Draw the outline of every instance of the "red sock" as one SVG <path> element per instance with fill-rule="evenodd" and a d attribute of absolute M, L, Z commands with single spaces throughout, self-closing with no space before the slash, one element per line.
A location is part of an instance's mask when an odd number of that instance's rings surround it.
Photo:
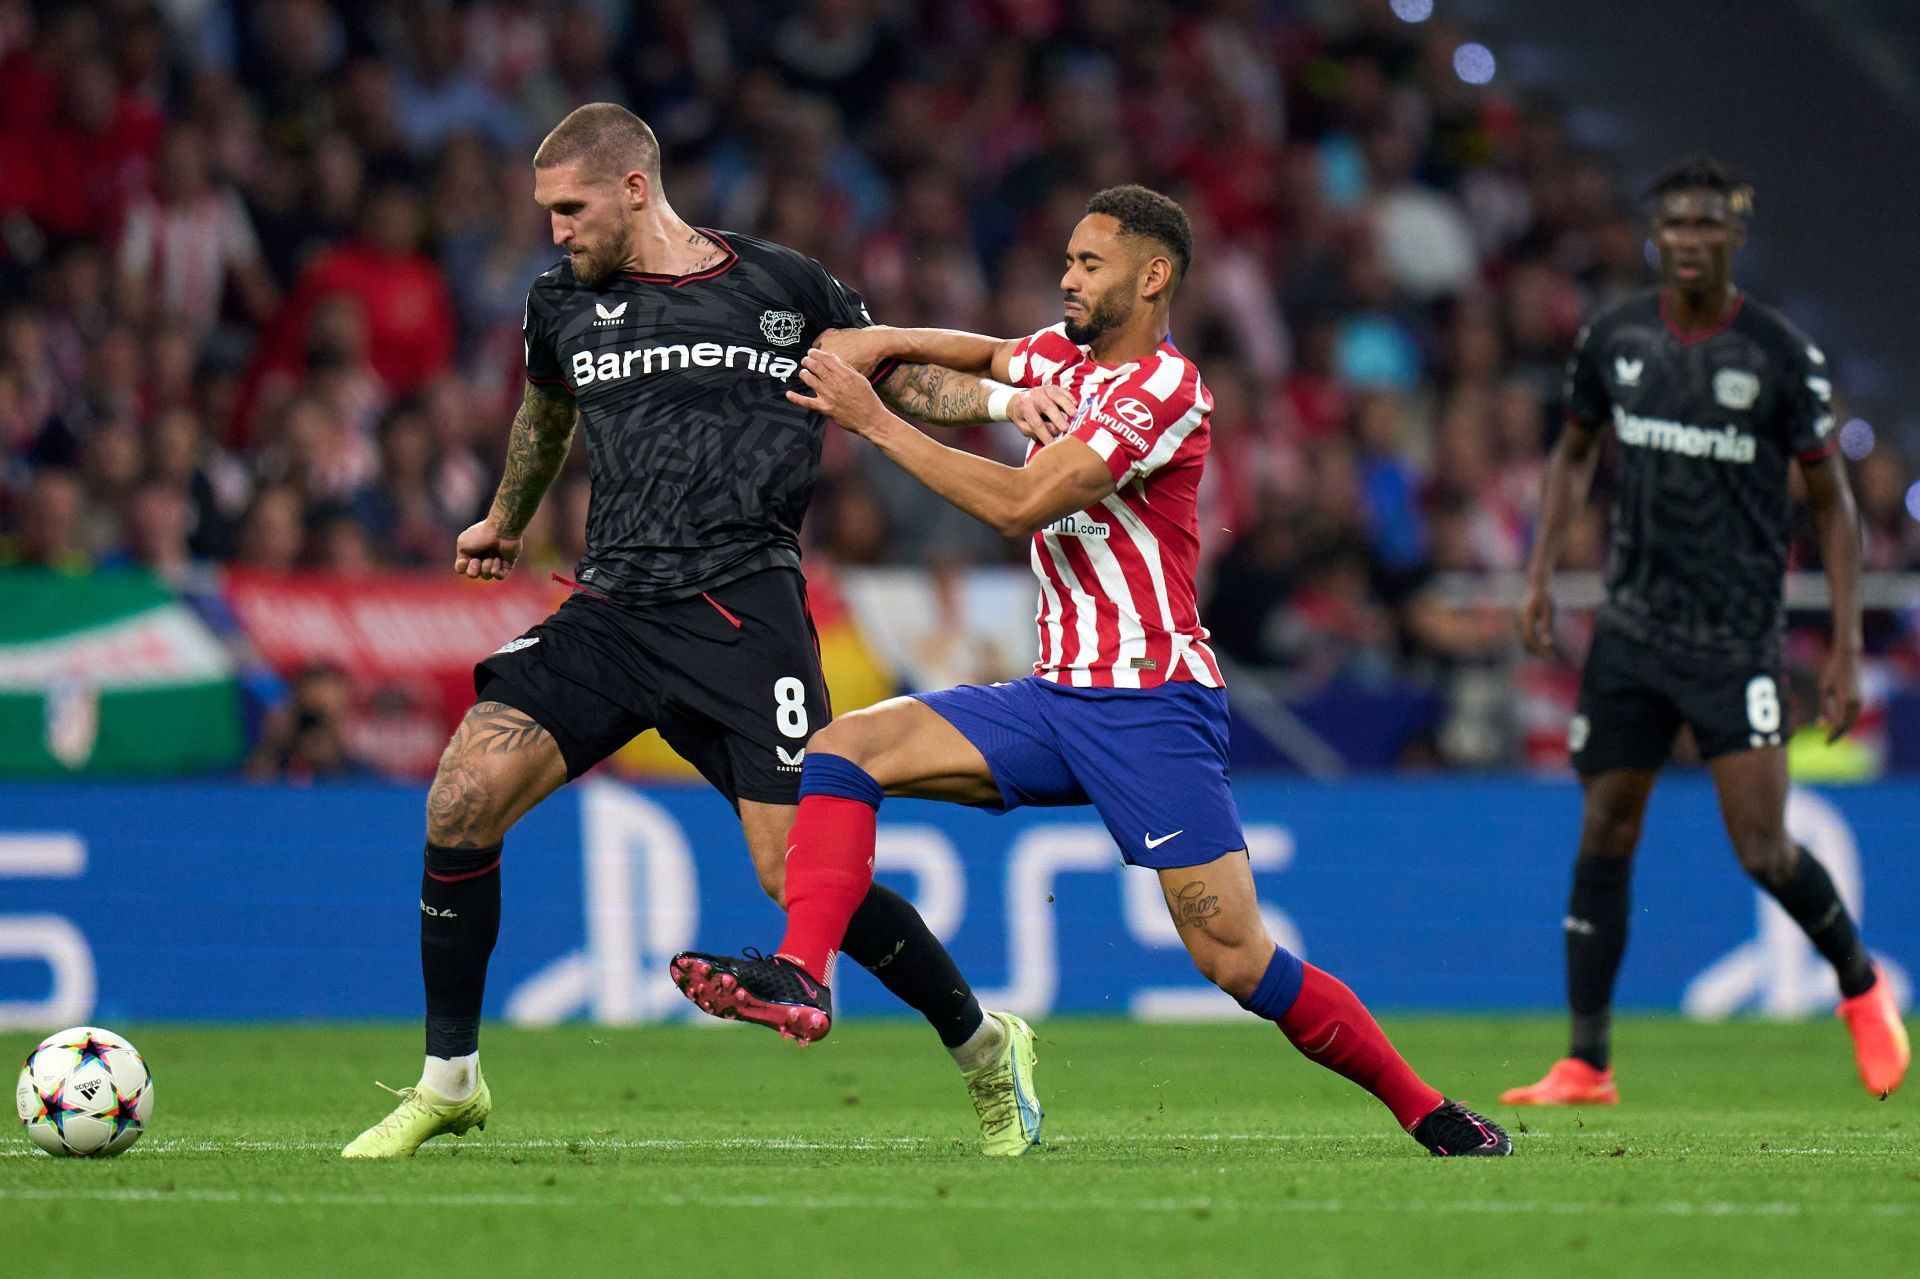
<path fill-rule="evenodd" d="M 1361 1086 L 1385 1104 L 1403 1128 L 1411 1132 L 1418 1122 L 1445 1100 L 1441 1094 L 1423 1081 L 1401 1057 L 1356 995 L 1342 981 L 1307 963 L 1298 998 L 1276 1024 L 1303 1055 Z"/>
<path fill-rule="evenodd" d="M 818 793 L 803 796 L 790 836 L 785 872 L 788 924 L 777 953 L 795 961 L 820 982 L 830 983 L 832 965 L 851 919 L 873 883 L 877 809 L 867 802 Z"/>

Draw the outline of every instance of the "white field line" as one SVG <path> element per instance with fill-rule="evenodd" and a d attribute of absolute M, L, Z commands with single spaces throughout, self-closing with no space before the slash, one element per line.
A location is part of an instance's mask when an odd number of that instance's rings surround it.
<path fill-rule="evenodd" d="M 662 1208 L 696 1207 L 802 1211 L 919 1211 L 963 1208 L 1003 1214 L 1036 1211 L 1075 1214 L 1104 1211 L 1186 1214 L 1221 1213 L 1269 1214 L 1277 1211 L 1315 1215 L 1382 1212 L 1471 1216 L 1590 1215 L 1749 1218 L 1793 1218 L 1825 1215 L 1888 1218 L 1920 1214 L 1920 1202 L 1820 1203 L 1663 1200 L 1646 1202 L 1502 1200 L 1389 1201 L 1281 1198 L 1252 1201 L 1204 1196 L 1134 1198 L 1102 1196 L 1023 1198 L 976 1198 L 962 1194 L 942 1197 L 777 1195 L 657 1196 L 647 1202 Z M 288 1193 L 260 1191 L 51 1188 L 0 1188 L 0 1201 L 69 1202 L 79 1200 L 121 1202 L 303 1207 L 307 1206 L 569 1208 L 605 1206 L 619 1197 L 589 1200 L 568 1196 L 473 1194 Z"/>
<path fill-rule="evenodd" d="M 555 1150 L 564 1151 L 741 1151 L 856 1152 L 934 1150 L 965 1142 L 966 1138 L 925 1136 L 835 1140 L 770 1137 L 661 1138 L 594 1137 L 530 1139 L 494 1139 L 483 1136 L 437 1144 L 429 1150 L 462 1150 L 481 1157 L 490 1152 Z M 1394 1131 L 1354 1133 L 1132 1133 L 1103 1137 L 1050 1138 L 1045 1145 L 1058 1149 L 1093 1148 L 1118 1142 L 1129 1146 L 1213 1143 L 1403 1143 L 1407 1139 Z M 147 1138 L 135 1148 L 144 1157 L 162 1154 L 216 1154 L 258 1152 L 334 1152 L 344 1143 L 336 1141 L 285 1141 L 238 1139 Z M 1863 1146 L 1869 1141 L 1899 1139 L 1901 1133 L 1851 1133 L 1848 1139 L 1864 1143 L 1859 1147 L 1758 1147 L 1765 1138 L 1750 1134 L 1757 1148 L 1737 1154 L 1791 1155 L 1796 1157 L 1874 1155 L 1881 1152 Z M 1565 1139 L 1567 1133 L 1533 1132 L 1515 1135 L 1521 1145 Z M 0 1158 L 40 1158 L 38 1149 L 19 1147 L 0 1150 Z M 1608 1129 L 1587 1129 L 1577 1135 L 1603 1140 L 1632 1135 Z M 1691 1147 L 1655 1147 L 1659 1153 L 1695 1153 Z"/>
<path fill-rule="evenodd" d="M 623 1138 L 601 1137 L 497 1140 L 481 1136 L 458 1142 L 437 1144 L 430 1150 L 465 1150 L 479 1155 L 491 1150 L 667 1150 L 672 1151 L 739 1150 L 849 1152 L 924 1149 L 968 1141 L 962 1137 L 902 1137 L 838 1140 L 740 1137 L 690 1138 Z M 1351 1134 L 1319 1133 L 1306 1134 L 1176 1133 L 1132 1134 L 1110 1138 L 1070 1138 L 1047 1141 L 1049 1147 L 1093 1146 L 1109 1142 L 1170 1144 L 1212 1142 L 1401 1142 L 1407 1139 L 1392 1131 Z M 143 1140 L 136 1149 L 146 1153 L 204 1153 L 338 1151 L 342 1142 L 163 1138 Z M 32 1157 L 42 1153 L 35 1149 L 0 1149 L 0 1157 Z"/>

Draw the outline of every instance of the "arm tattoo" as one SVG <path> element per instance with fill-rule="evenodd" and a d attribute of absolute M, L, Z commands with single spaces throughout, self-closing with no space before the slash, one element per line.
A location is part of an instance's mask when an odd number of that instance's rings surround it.
<path fill-rule="evenodd" d="M 1220 916 L 1222 912 L 1217 895 L 1208 894 L 1203 881 L 1193 881 L 1176 890 L 1173 896 L 1177 915 L 1176 924 L 1182 927 L 1189 926 L 1203 928 L 1207 922 Z"/>
<path fill-rule="evenodd" d="M 562 465 L 571 444 L 576 417 L 574 401 L 563 391 L 528 383 L 521 407 L 514 417 L 504 472 L 492 506 L 497 524 L 514 536 L 523 531 Z"/>
<path fill-rule="evenodd" d="M 988 393 L 980 378 L 938 366 L 903 364 L 894 370 L 877 388 L 883 400 L 906 415 L 924 421 L 944 425 L 966 425 L 988 421 Z"/>

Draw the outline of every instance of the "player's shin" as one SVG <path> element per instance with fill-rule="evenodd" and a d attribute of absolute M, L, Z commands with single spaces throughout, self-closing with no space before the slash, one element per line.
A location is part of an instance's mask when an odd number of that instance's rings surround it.
<path fill-rule="evenodd" d="M 1754 879 L 1778 901 L 1836 972 L 1841 995 L 1847 999 L 1865 993 L 1876 980 L 1867 949 L 1861 941 L 1855 924 L 1826 869 L 1805 846 L 1796 846 L 1794 865 L 1785 878 L 1776 883 L 1759 874 Z"/>
<path fill-rule="evenodd" d="M 978 1002 L 956 964 L 910 902 L 877 882 L 870 887 L 847 927 L 843 944 L 845 953 L 869 971 L 895 996 L 924 1016 L 964 1069 L 979 1066 L 998 1052 L 1003 1040 L 999 1024 L 985 1018 Z"/>
<path fill-rule="evenodd" d="M 426 1066 L 421 1083 L 452 1102 L 464 1099 L 476 1086 L 479 1023 L 488 961 L 498 935 L 501 910 L 501 844 L 479 849 L 443 847 L 428 842 L 420 897 L 421 959 L 426 998 Z"/>
<path fill-rule="evenodd" d="M 1336 978 L 1302 961 L 1278 946 L 1257 989 L 1241 1003 L 1253 1013 L 1274 1022 L 1303 1055 L 1359 1085 L 1387 1106 L 1403 1129 L 1411 1133 L 1421 1120 L 1444 1103 L 1443 1095 L 1424 1082 L 1402 1058 L 1355 994 Z"/>
<path fill-rule="evenodd" d="M 867 771 L 842 756 L 809 752 L 803 767 L 800 804 L 789 838 L 785 877 L 788 925 L 777 954 L 795 962 L 822 983 L 832 983 L 831 966 L 855 914 L 872 887 L 877 811 L 885 793 Z"/>
<path fill-rule="evenodd" d="M 1610 1066 L 1611 998 L 1627 939 L 1630 900 L 1631 858 L 1590 856 L 1577 857 L 1564 930 L 1570 1024 L 1570 1055 L 1601 1072 Z"/>

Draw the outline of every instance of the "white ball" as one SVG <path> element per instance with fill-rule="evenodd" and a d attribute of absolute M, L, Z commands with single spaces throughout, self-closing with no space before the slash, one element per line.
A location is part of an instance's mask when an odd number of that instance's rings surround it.
<path fill-rule="evenodd" d="M 152 1075 L 138 1051 L 123 1037 L 98 1027 L 80 1026 L 61 1031 L 44 1039 L 25 1061 L 17 1085 L 17 1111 L 31 1141 L 52 1155 L 106 1157 L 120 1154 L 136 1142 L 150 1120 L 153 1101 Z"/>

